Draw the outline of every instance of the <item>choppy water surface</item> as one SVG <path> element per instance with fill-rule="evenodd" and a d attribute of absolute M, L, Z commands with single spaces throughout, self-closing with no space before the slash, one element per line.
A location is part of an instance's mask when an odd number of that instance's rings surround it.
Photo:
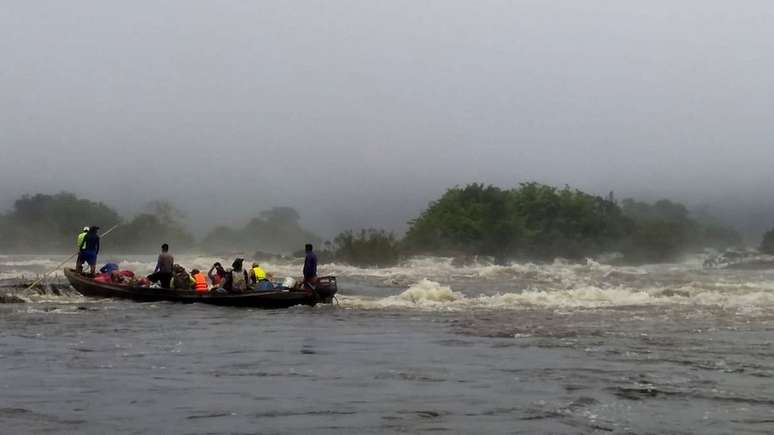
<path fill-rule="evenodd" d="M 577 434 L 595 433 L 680 434 L 774 433 L 774 272 L 701 270 L 700 262 L 632 268 L 607 266 L 595 263 L 497 266 L 478 264 L 457 268 L 445 259 L 418 259 L 393 269 L 361 269 L 338 265 L 323 266 L 321 272 L 339 275 L 341 305 L 269 311 L 161 303 L 149 304 L 49 295 L 28 296 L 29 303 L 0 305 L 0 433 L 163 433 L 186 434 L 227 433 L 526 433 Z M 59 257 L 0 257 L 0 280 L 31 276 L 59 262 Z M 144 273 L 151 268 L 150 257 L 112 257 L 124 266 Z M 279 275 L 298 275 L 299 264 L 264 264 Z M 189 257 L 180 262 L 204 269 L 216 259 Z"/>

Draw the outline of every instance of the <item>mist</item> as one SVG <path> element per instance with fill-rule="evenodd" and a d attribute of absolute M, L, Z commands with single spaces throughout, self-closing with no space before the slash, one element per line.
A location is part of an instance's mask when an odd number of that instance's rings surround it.
<path fill-rule="evenodd" d="M 405 1 L 213 2 L 176 0 L 165 2 L 138 1 L 122 4 L 95 1 L 47 2 L 5 1 L 0 8 L 0 96 L 0 209 L 6 209 L 23 193 L 70 191 L 131 215 L 152 199 L 169 199 L 187 214 L 192 229 L 200 233 L 216 225 L 241 223 L 274 205 L 296 207 L 305 227 L 326 237 L 347 228 L 378 227 L 397 231 L 448 188 L 473 181 L 508 186 L 531 180 L 621 197 L 670 198 L 705 206 L 746 233 L 756 234 L 774 222 L 771 198 L 774 127 L 771 122 L 774 87 L 774 4 L 750 0 L 742 7 L 729 1 L 635 2 L 583 1 Z"/>

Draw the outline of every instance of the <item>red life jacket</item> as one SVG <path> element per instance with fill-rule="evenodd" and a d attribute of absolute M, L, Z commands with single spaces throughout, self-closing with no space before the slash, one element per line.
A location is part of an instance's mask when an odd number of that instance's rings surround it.
<path fill-rule="evenodd" d="M 206 280 L 205 276 L 201 272 L 197 274 L 193 276 L 193 277 L 195 281 L 194 289 L 198 292 L 208 292 L 209 290 Z"/>

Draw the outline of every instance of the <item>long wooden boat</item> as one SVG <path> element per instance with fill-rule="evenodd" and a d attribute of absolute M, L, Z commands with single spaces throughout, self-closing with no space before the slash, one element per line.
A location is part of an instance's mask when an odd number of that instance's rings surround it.
<path fill-rule="evenodd" d="M 223 294 L 211 292 L 202 294 L 194 291 L 144 287 L 133 287 L 119 284 L 96 281 L 71 269 L 65 269 L 64 274 L 72 286 L 81 294 L 88 297 L 129 299 L 142 302 L 167 301 L 186 303 L 200 303 L 227 306 L 265 308 L 269 309 L 286 308 L 297 305 L 304 305 L 313 306 L 319 303 L 331 303 L 337 291 L 336 277 L 321 277 L 319 283 L 314 291 L 302 289 L 290 289 L 286 288 L 267 290 L 256 290 L 243 293 L 235 293 Z"/>

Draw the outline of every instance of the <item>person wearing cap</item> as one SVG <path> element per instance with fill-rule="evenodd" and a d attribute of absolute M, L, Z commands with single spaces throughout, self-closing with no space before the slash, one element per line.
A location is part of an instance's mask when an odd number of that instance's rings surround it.
<path fill-rule="evenodd" d="M 83 264 L 84 262 L 88 264 L 90 268 L 90 275 L 95 275 L 97 258 L 100 248 L 100 239 L 98 234 L 99 226 L 92 226 L 84 237 L 78 257 L 76 265 L 76 269 L 79 273 L 83 273 Z"/>

